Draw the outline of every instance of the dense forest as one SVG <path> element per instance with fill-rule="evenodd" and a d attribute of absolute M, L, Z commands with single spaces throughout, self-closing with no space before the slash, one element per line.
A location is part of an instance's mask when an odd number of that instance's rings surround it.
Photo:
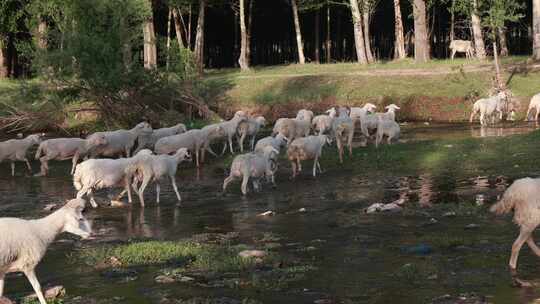
<path fill-rule="evenodd" d="M 130 36 L 129 56 L 149 66 L 166 66 L 170 58 L 170 49 L 172 44 L 192 51 L 205 68 L 215 68 L 257 65 L 271 65 L 288 63 L 357 61 L 363 63 L 412 56 L 421 61 L 449 57 L 449 42 L 454 39 L 473 40 L 477 57 L 482 58 L 493 53 L 492 41 L 496 41 L 501 55 L 514 54 L 531 54 L 534 40 L 539 34 L 538 16 L 533 14 L 533 8 L 538 9 L 538 1 L 508 0 L 335 0 L 156 0 L 114 0 L 110 5 L 101 0 L 87 2 L 52 0 L 4 0 L 0 6 L 0 77 L 30 75 L 36 70 L 32 66 L 36 48 L 47 49 L 62 48 L 67 41 L 66 35 L 74 33 L 76 20 L 72 19 L 77 10 L 89 6 L 98 13 L 96 22 L 111 26 L 118 22 L 125 22 L 124 27 L 140 29 L 139 41 Z M 110 17 L 120 19 L 108 23 Z M 114 13 L 115 9 L 127 11 Z"/>

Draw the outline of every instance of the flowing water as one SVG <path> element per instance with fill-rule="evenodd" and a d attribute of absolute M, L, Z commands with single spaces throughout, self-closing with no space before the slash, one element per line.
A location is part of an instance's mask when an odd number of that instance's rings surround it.
<path fill-rule="evenodd" d="M 42 285 L 64 285 L 69 295 L 95 299 L 99 302 L 113 301 L 120 303 L 160 303 L 162 298 L 225 297 L 236 299 L 250 298 L 265 303 L 313 303 L 318 300 L 329 300 L 322 303 L 451 303 L 462 294 L 464 298 L 497 303 L 529 303 L 540 297 L 540 290 L 512 288 L 506 265 L 510 249 L 517 230 L 508 218 L 494 218 L 482 204 L 494 202 L 511 181 L 503 175 L 459 177 L 448 175 L 393 176 L 381 174 L 374 176 L 353 175 L 346 170 L 330 169 L 317 179 L 304 175 L 295 181 L 289 181 L 286 163 L 277 178 L 278 188 L 265 187 L 261 193 L 242 197 L 237 183 L 224 194 L 220 190 L 225 172 L 221 161 L 214 161 L 198 172 L 189 165 L 182 165 L 177 178 L 184 201 L 183 207 L 176 206 L 175 196 L 168 182 L 162 188 L 162 202 L 157 206 L 153 201 L 154 191 L 147 191 L 147 207 L 116 208 L 104 207 L 87 212 L 97 234 L 96 240 L 81 242 L 64 234 L 52 245 L 37 271 Z M 178 283 L 166 285 L 155 283 L 154 278 L 159 268 L 151 267 L 139 269 L 135 280 L 125 280 L 104 276 L 101 271 L 70 261 L 69 255 L 112 241 L 139 238 L 174 240 L 189 238 L 196 234 L 237 232 L 241 242 L 257 248 L 255 240 L 265 235 L 273 235 L 280 246 L 276 251 L 279 255 L 315 266 L 305 277 L 288 285 L 285 290 L 242 288 L 214 288 Z M 51 176 L 43 178 L 25 176 L 19 163 L 16 178 L 10 178 L 7 164 L 0 164 L 0 216 L 39 217 L 47 214 L 43 209 L 45 205 L 72 198 L 75 193 L 69 173 L 69 162 L 51 162 Z M 473 136 L 499 136 L 527 132 L 536 127 L 529 125 L 483 129 L 462 125 L 419 125 L 406 125 L 403 136 L 404 141 L 438 138 L 463 138 Z M 362 211 L 372 203 L 393 201 L 408 196 L 407 212 L 392 214 L 366 214 Z M 536 258 L 524 246 L 519 266 L 521 276 L 534 281 L 540 281 L 540 272 Z M 21 275 L 8 275 L 5 291 L 10 298 L 25 295 L 31 291 L 30 285 Z M 277 213 L 272 217 L 256 216 L 268 209 Z M 97 201 L 108 201 L 107 192 L 101 192 Z M 430 252 L 415 251 L 423 246 L 430 248 Z"/>

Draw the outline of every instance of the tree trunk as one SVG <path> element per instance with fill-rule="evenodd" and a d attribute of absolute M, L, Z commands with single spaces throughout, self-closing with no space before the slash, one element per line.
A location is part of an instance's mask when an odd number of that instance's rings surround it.
<path fill-rule="evenodd" d="M 245 19 L 245 12 L 244 1 L 246 0 L 239 0 L 239 6 L 240 28 L 241 42 L 240 55 L 238 60 L 241 70 L 245 71 L 249 70 L 249 65 L 247 59 L 247 39 L 248 39 L 247 35 Z"/>
<path fill-rule="evenodd" d="M 400 4 L 400 0 L 394 0 L 395 25 L 395 38 L 394 55 L 394 59 L 403 59 L 407 56 L 405 49 L 404 34 L 402 18 Z"/>
<path fill-rule="evenodd" d="M 331 40 L 331 33 L 330 28 L 331 30 L 331 23 L 330 4 L 328 0 L 327 3 L 327 20 L 326 39 L 326 62 L 329 63 L 331 62 L 331 49 L 332 45 Z"/>
<path fill-rule="evenodd" d="M 172 12 L 173 10 L 170 6 L 168 9 L 167 29 L 166 51 L 166 68 L 167 72 L 169 70 L 170 60 L 170 56 L 171 36 L 171 21 L 173 13 Z"/>
<path fill-rule="evenodd" d="M 498 33 L 500 45 L 501 50 L 500 51 L 500 55 L 504 57 L 508 56 L 509 54 L 506 37 L 506 29 L 502 28 L 498 28 Z"/>
<path fill-rule="evenodd" d="M 40 16 L 39 20 L 38 29 L 37 35 L 38 33 L 37 41 L 37 45 L 38 49 L 43 50 L 47 49 L 47 25 L 46 21 L 42 18 Z"/>
<path fill-rule="evenodd" d="M 4 41 L 8 39 L 5 39 L 0 37 L 0 79 L 3 79 L 8 78 L 9 74 L 8 64 L 7 47 L 7 43 Z"/>
<path fill-rule="evenodd" d="M 472 0 L 473 8 L 471 15 L 472 26 L 474 38 L 475 49 L 477 58 L 482 60 L 486 58 L 486 54 L 481 25 L 481 21 L 477 11 L 478 9 L 477 0 Z"/>
<path fill-rule="evenodd" d="M 291 0 L 291 5 L 293 14 L 296 37 L 298 53 L 299 64 L 305 64 L 305 59 L 303 47 L 302 37 L 299 18 L 298 12 L 298 8 L 296 0 Z"/>
<path fill-rule="evenodd" d="M 357 0 L 350 0 L 350 6 L 353 22 L 354 35 L 357 58 L 358 63 L 363 64 L 367 64 L 368 62 L 366 54 L 365 44 L 364 37 L 362 20 Z"/>
<path fill-rule="evenodd" d="M 179 46 L 180 49 L 187 47 L 184 43 L 182 32 L 182 25 L 181 20 L 182 16 L 181 13 L 178 8 L 173 8 L 172 11 L 175 30 L 177 42 Z M 185 25 L 184 28 L 185 30 Z"/>
<path fill-rule="evenodd" d="M 147 69 L 153 69 L 157 67 L 157 55 L 156 40 L 153 21 L 153 12 L 144 22 L 143 25 L 143 32 L 144 46 L 143 50 L 144 60 L 144 67 Z M 149 0 L 150 4 L 151 7 L 151 2 Z"/>
<path fill-rule="evenodd" d="M 430 58 L 428 42 L 428 34 L 426 18 L 426 9 L 425 0 L 414 0 L 413 3 L 414 27 L 414 40 L 415 62 L 418 63 L 423 63 L 427 62 Z"/>
<path fill-rule="evenodd" d="M 499 90 L 503 90 L 504 88 L 504 86 L 501 79 L 500 69 L 499 65 L 498 56 L 497 45 L 496 41 L 493 41 L 493 48 L 494 62 L 496 74 L 495 73 L 496 80 L 495 78 L 497 87 Z"/>
<path fill-rule="evenodd" d="M 206 0 L 199 0 L 199 12 L 196 33 L 195 44 L 194 48 L 195 58 L 199 68 L 199 72 L 203 73 L 204 65 L 204 42 L 205 20 L 205 12 Z"/>
<path fill-rule="evenodd" d="M 533 32 L 533 59 L 538 60 L 540 60 L 540 0 L 533 0 Z"/>
<path fill-rule="evenodd" d="M 255 0 L 250 0 L 249 3 L 248 13 L 247 32 L 247 45 L 246 50 L 247 54 L 246 55 L 246 59 L 248 63 L 248 65 L 251 65 L 251 43 L 252 23 L 253 4 Z"/>
<path fill-rule="evenodd" d="M 455 7 L 455 0 L 452 0 L 451 3 L 451 10 L 450 31 L 450 41 L 456 40 L 455 39 L 455 11 L 454 13 Z"/>
<path fill-rule="evenodd" d="M 188 23 L 187 40 L 187 44 L 189 49 L 192 50 L 192 43 L 191 39 L 192 35 L 192 6 L 190 3 L 189 8 Z"/>
<path fill-rule="evenodd" d="M 320 54 L 319 50 L 320 42 L 320 33 L 319 29 L 320 25 L 320 11 L 318 8 L 315 14 L 315 24 L 314 28 L 315 34 L 315 44 L 314 48 L 315 52 L 314 53 L 315 61 L 316 63 L 320 63 Z"/>
<path fill-rule="evenodd" d="M 366 56 L 369 63 L 375 62 L 371 48 L 370 30 L 369 29 L 370 25 L 370 21 L 371 9 L 370 0 L 362 0 L 363 2 L 363 18 L 364 32 L 366 52 Z"/>

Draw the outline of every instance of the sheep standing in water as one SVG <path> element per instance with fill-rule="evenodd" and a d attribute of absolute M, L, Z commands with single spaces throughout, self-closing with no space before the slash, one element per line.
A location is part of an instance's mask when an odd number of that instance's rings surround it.
<path fill-rule="evenodd" d="M 334 117 L 332 117 L 329 115 L 318 115 L 313 118 L 312 123 L 312 128 L 314 132 L 314 134 L 319 135 L 321 135 L 326 133 L 331 130 Z"/>
<path fill-rule="evenodd" d="M 34 159 L 39 159 L 41 163 L 41 172 L 35 175 L 38 176 L 46 176 L 49 170 L 48 161 L 53 160 L 66 160 L 72 157 L 72 164 L 71 175 L 73 175 L 79 159 L 85 157 L 92 152 L 92 150 L 102 145 L 107 145 L 106 135 L 102 133 L 96 133 L 91 135 L 87 139 L 73 138 L 60 138 L 45 140 L 39 146 Z"/>
<path fill-rule="evenodd" d="M 533 111 L 534 111 L 535 115 L 534 121 L 537 122 L 540 115 L 540 93 L 535 95 L 531 98 L 531 100 L 528 109 L 525 119 L 525 121 L 529 121 L 529 118 Z"/>
<path fill-rule="evenodd" d="M 479 99 L 474 103 L 472 112 L 470 116 L 470 122 L 472 123 L 476 115 L 480 113 L 480 121 L 481 125 L 486 125 L 489 123 L 488 119 L 491 118 L 491 123 L 495 123 L 495 113 L 498 112 L 501 120 L 506 109 L 506 101 L 508 97 L 505 92 L 499 92 L 496 96 L 492 96 L 488 98 Z"/>
<path fill-rule="evenodd" d="M 326 135 L 320 135 L 316 136 L 310 136 L 296 139 L 290 144 L 287 152 L 288 158 L 291 163 L 292 169 L 292 178 L 296 177 L 298 173 L 302 171 L 301 161 L 303 160 L 314 159 L 313 170 L 313 176 L 316 177 L 317 167 L 322 174 L 322 170 L 319 162 L 319 158 L 322 153 L 322 148 L 327 144 L 331 144 L 331 138 Z"/>
<path fill-rule="evenodd" d="M 384 136 L 387 136 L 387 140 L 388 144 L 391 144 L 393 140 L 399 139 L 400 133 L 400 128 L 399 124 L 392 120 L 383 119 L 382 117 L 378 117 L 378 123 L 376 137 L 376 147 L 378 147 L 382 140 Z"/>
<path fill-rule="evenodd" d="M 251 118 L 246 121 L 241 122 L 238 127 L 238 134 L 240 137 L 238 141 L 241 153 L 245 152 L 244 151 L 244 141 L 247 136 L 251 136 L 250 145 L 250 150 L 253 150 L 255 145 L 255 140 L 257 135 L 261 129 L 266 125 L 266 121 L 263 116 L 259 116 L 254 118 Z"/>
<path fill-rule="evenodd" d="M 133 128 L 129 130 L 121 130 L 102 132 L 98 132 L 95 134 L 104 134 L 108 144 L 100 146 L 95 149 L 91 155 L 94 158 L 98 156 L 112 157 L 121 156 L 130 157 L 131 153 L 137 139 L 140 135 L 145 133 L 150 134 L 152 131 L 152 127 L 146 122 L 141 122 Z"/>
<path fill-rule="evenodd" d="M 349 117 L 348 112 L 346 108 L 340 107 L 336 112 L 338 113 L 338 117 L 334 118 L 332 126 L 332 132 L 335 137 L 337 146 L 338 148 L 340 163 L 343 163 L 344 146 L 348 146 L 349 156 L 352 157 L 352 143 L 354 136 L 354 124 L 353 120 Z"/>
<path fill-rule="evenodd" d="M 27 153 L 30 148 L 35 145 L 40 144 L 42 135 L 37 134 L 30 135 L 23 139 L 13 139 L 2 142 L 0 142 L 0 163 L 4 160 L 11 160 L 11 175 L 14 176 L 15 174 L 15 161 L 23 161 L 25 162 L 30 173 L 32 172 L 31 166 L 27 157 Z"/>
<path fill-rule="evenodd" d="M 254 151 L 257 152 L 263 152 L 265 147 L 270 146 L 274 148 L 275 150 L 280 151 L 282 147 L 286 146 L 288 142 L 288 139 L 282 134 L 277 134 L 275 137 L 271 136 L 266 137 L 261 139 L 256 143 Z"/>
<path fill-rule="evenodd" d="M 82 213 L 85 207 L 85 200 L 81 199 L 73 199 L 60 209 L 48 216 L 37 220 L 26 220 L 15 218 L 0 218 L 0 298 L 3 294 L 4 281 L 6 273 L 19 272 L 23 272 L 31 284 L 41 304 L 47 303 L 42 292 L 40 284 L 35 273 L 35 269 L 45 254 L 48 246 L 54 241 L 58 234 L 65 232 L 71 233 L 79 236 L 83 238 L 88 238 L 91 234 L 91 229 L 89 224 Z"/>
<path fill-rule="evenodd" d="M 250 178 L 252 179 L 252 183 L 256 192 L 260 189 L 260 179 L 264 177 L 271 180 L 275 186 L 275 180 L 274 175 L 277 170 L 277 157 L 279 152 L 270 146 L 266 146 L 262 152 L 242 154 L 235 157 L 231 166 L 230 175 L 224 180 L 223 187 L 223 191 L 226 191 L 228 184 L 236 179 L 242 178 L 242 183 L 241 190 L 244 196 L 248 191 L 248 183 Z"/>
<path fill-rule="evenodd" d="M 187 132 L 187 129 L 185 125 L 180 123 L 175 126 L 157 129 L 154 129 L 150 132 L 141 132 L 137 140 L 138 142 L 137 148 L 134 152 L 134 154 L 138 153 L 141 150 L 146 148 L 153 150 L 156 143 L 159 139 L 169 136 L 180 134 Z"/>
<path fill-rule="evenodd" d="M 489 210 L 499 215 L 509 213 L 514 210 L 514 221 L 520 228 L 520 234 L 513 244 L 511 251 L 511 256 L 509 262 L 510 269 L 516 283 L 522 284 L 516 277 L 517 273 L 517 263 L 520 250 L 524 243 L 526 242 L 535 255 L 540 257 L 540 249 L 536 244 L 533 237 L 533 232 L 540 223 L 540 179 L 524 178 L 515 181 L 504 193 L 501 200 L 492 206 Z"/>

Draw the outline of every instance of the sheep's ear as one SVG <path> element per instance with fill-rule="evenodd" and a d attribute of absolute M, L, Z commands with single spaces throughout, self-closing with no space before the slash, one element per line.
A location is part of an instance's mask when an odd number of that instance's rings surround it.
<path fill-rule="evenodd" d="M 86 200 L 85 200 L 81 198 L 74 198 L 76 199 L 69 200 L 65 206 L 66 207 L 72 209 L 78 209 L 76 208 L 84 209 L 86 205 Z"/>

